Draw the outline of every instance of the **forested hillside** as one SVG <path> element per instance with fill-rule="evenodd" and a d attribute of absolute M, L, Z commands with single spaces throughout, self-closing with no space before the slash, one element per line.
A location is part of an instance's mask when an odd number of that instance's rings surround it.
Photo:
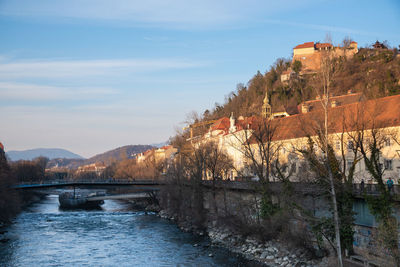
<path fill-rule="evenodd" d="M 236 89 L 227 95 L 223 104 L 216 103 L 212 110 L 206 110 L 203 115 L 203 119 L 207 120 L 219 118 L 223 116 L 229 116 L 232 112 L 237 116 L 241 116 L 259 115 L 265 94 L 267 88 L 270 101 L 273 110 L 283 107 L 292 109 L 300 103 L 306 100 L 314 99 L 319 85 L 316 81 L 317 73 L 311 73 L 303 74 L 299 65 L 292 64 L 291 59 L 287 59 L 279 58 L 264 74 L 259 71 L 249 80 L 247 84 L 238 84 Z M 334 70 L 331 87 L 331 94 L 336 95 L 346 94 L 349 90 L 355 92 L 361 92 L 365 94 L 367 98 L 381 97 L 400 93 L 400 86 L 399 82 L 400 72 L 400 55 L 396 48 L 388 49 L 360 48 L 358 53 L 352 58 L 339 57 L 334 60 Z M 295 75 L 287 82 L 282 82 L 280 78 L 281 74 L 290 68 L 295 71 Z"/>
<path fill-rule="evenodd" d="M 94 156 L 86 160 L 85 159 L 85 164 L 88 164 L 98 162 L 103 162 L 107 165 L 115 161 L 119 161 L 132 158 L 137 154 L 153 148 L 153 146 L 149 145 L 128 145 L 126 146 L 120 147 Z"/>
<path fill-rule="evenodd" d="M 58 167 L 62 167 L 70 169 L 75 169 L 82 165 L 94 163 L 99 162 L 109 165 L 114 162 L 133 158 L 136 153 L 141 153 L 154 147 L 150 145 L 129 145 L 121 147 L 99 154 L 94 156 L 88 159 L 69 159 L 59 158 L 50 160 L 46 168 Z"/>

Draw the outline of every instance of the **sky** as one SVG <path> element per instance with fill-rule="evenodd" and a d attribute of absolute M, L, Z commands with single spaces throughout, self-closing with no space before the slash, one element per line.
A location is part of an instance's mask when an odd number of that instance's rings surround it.
<path fill-rule="evenodd" d="M 39 148 L 63 148 L 86 157 L 129 144 L 149 144 L 165 142 L 183 126 L 188 114 L 195 111 L 201 114 L 204 110 L 213 108 L 216 102 L 223 103 L 226 95 L 235 90 L 237 83 L 247 83 L 257 71 L 264 73 L 279 58 L 291 58 L 293 47 L 304 42 L 321 41 L 329 34 L 334 44 L 338 44 L 347 36 L 358 42 L 359 46 L 365 47 L 379 40 L 387 40 L 390 46 L 398 47 L 400 43 L 400 0 L 362 1 L 282 0 L 278 1 L 256 0 L 204 0 L 200 1 L 182 0 L 149 0 L 145 1 L 125 0 L 34 0 L 0 0 L 0 140 L 4 145 L 6 151 Z"/>

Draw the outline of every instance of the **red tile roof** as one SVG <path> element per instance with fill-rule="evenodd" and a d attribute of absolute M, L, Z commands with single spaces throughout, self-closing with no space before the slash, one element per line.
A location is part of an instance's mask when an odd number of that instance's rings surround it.
<path fill-rule="evenodd" d="M 282 72 L 282 75 L 284 75 L 287 74 L 285 75 L 290 74 L 292 73 L 295 72 L 290 69 L 287 70 Z"/>
<path fill-rule="evenodd" d="M 293 48 L 296 49 L 307 48 L 314 47 L 314 42 L 308 42 L 298 45 L 295 47 Z"/>
<path fill-rule="evenodd" d="M 358 102 L 365 100 L 365 96 L 361 93 L 349 93 L 351 94 L 336 96 L 331 96 L 329 99 L 330 104 L 334 101 L 336 101 L 338 107 L 339 106 L 340 106 Z M 309 110 L 309 111 L 313 111 L 322 110 L 323 108 L 321 102 L 321 100 L 317 99 L 316 100 L 312 100 L 306 101 L 297 106 L 299 113 L 302 113 L 301 106 L 304 104 L 308 106 Z"/>
<path fill-rule="evenodd" d="M 333 47 L 333 45 L 329 43 L 316 43 L 315 45 L 316 49 L 328 47 Z"/>
<path fill-rule="evenodd" d="M 211 125 L 210 130 L 211 128 L 211 131 L 221 130 L 225 130 L 229 129 L 230 125 L 230 121 L 229 118 L 225 117 L 219 119 Z"/>
<path fill-rule="evenodd" d="M 226 117 L 224 117 L 219 119 L 211 125 L 210 130 L 210 131 L 214 131 L 219 130 L 223 132 L 219 134 L 225 134 L 225 135 L 229 133 L 230 123 L 230 119 Z M 236 130 L 239 131 L 245 129 L 251 128 L 259 118 L 255 117 L 256 116 L 250 116 L 252 117 L 248 117 L 241 119 L 236 119 L 235 122 Z"/>
<path fill-rule="evenodd" d="M 390 127 L 395 126 L 400 126 L 400 95 L 396 95 L 377 99 L 359 102 L 328 109 L 329 119 L 328 129 L 330 134 L 344 131 L 348 132 L 356 129 L 356 123 L 365 123 L 366 129 Z M 315 129 L 316 124 L 324 122 L 324 113 L 317 111 L 276 119 L 269 122 L 276 131 L 272 140 L 284 140 L 304 137 L 316 134 Z"/>

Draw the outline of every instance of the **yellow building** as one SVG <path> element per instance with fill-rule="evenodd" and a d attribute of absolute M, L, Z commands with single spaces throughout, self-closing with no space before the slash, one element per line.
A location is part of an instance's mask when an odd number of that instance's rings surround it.
<path fill-rule="evenodd" d="M 348 47 L 336 47 L 329 43 L 320 43 L 308 42 L 298 45 L 293 48 L 293 57 L 292 61 L 295 62 L 296 60 L 302 62 L 302 73 L 311 72 L 315 71 L 320 69 L 322 52 L 329 52 L 329 56 L 337 57 L 341 56 L 348 57 L 352 56 L 358 52 L 358 46 L 357 42 L 352 41 Z"/>
<path fill-rule="evenodd" d="M 355 158 L 353 150 L 355 133 L 362 131 L 364 135 L 364 142 L 367 142 L 370 137 L 371 130 L 378 131 L 382 146 L 381 162 L 385 178 L 390 178 L 400 179 L 400 95 L 387 97 L 366 101 L 362 95 L 350 93 L 343 96 L 331 97 L 329 103 L 328 118 L 329 141 L 339 159 L 343 155 L 342 162 L 349 166 L 354 162 L 358 162 L 355 169 L 354 182 L 358 183 L 363 179 L 367 182 L 373 182 L 362 160 Z M 236 119 L 231 114 L 231 118 L 224 117 L 215 122 L 204 136 L 202 142 L 214 141 L 233 159 L 235 168 L 227 178 L 243 175 L 252 175 L 252 170 L 248 168 L 248 160 L 245 156 L 241 147 L 246 140 L 251 137 L 259 123 L 270 123 L 275 129 L 272 139 L 272 143 L 275 153 L 282 163 L 290 163 L 286 172 L 293 171 L 292 179 L 296 180 L 300 177 L 304 161 L 299 150 L 306 148 L 310 137 L 316 143 L 314 147 L 318 154 L 322 152 L 318 144 L 317 131 L 323 126 L 324 114 L 320 100 L 312 100 L 299 105 L 299 114 L 277 118 L 272 117 L 263 119 L 259 117 L 240 118 Z M 254 151 L 258 145 L 254 142 Z"/>

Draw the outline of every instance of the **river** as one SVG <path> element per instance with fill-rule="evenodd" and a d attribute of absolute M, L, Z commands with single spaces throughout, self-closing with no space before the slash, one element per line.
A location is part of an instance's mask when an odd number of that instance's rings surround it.
<path fill-rule="evenodd" d="M 225 249 L 211 246 L 206 238 L 196 237 L 191 234 L 180 231 L 176 225 L 155 215 L 131 210 L 128 203 L 106 200 L 101 210 L 95 210 L 87 211 L 83 210 L 65 211 L 58 209 L 58 195 L 50 195 L 46 198 L 23 211 L 14 221 L 12 225 L 1 231 L 6 231 L 0 244 L 0 266 L 142 266 L 247 266 L 251 264 L 244 259 L 231 253 Z"/>

